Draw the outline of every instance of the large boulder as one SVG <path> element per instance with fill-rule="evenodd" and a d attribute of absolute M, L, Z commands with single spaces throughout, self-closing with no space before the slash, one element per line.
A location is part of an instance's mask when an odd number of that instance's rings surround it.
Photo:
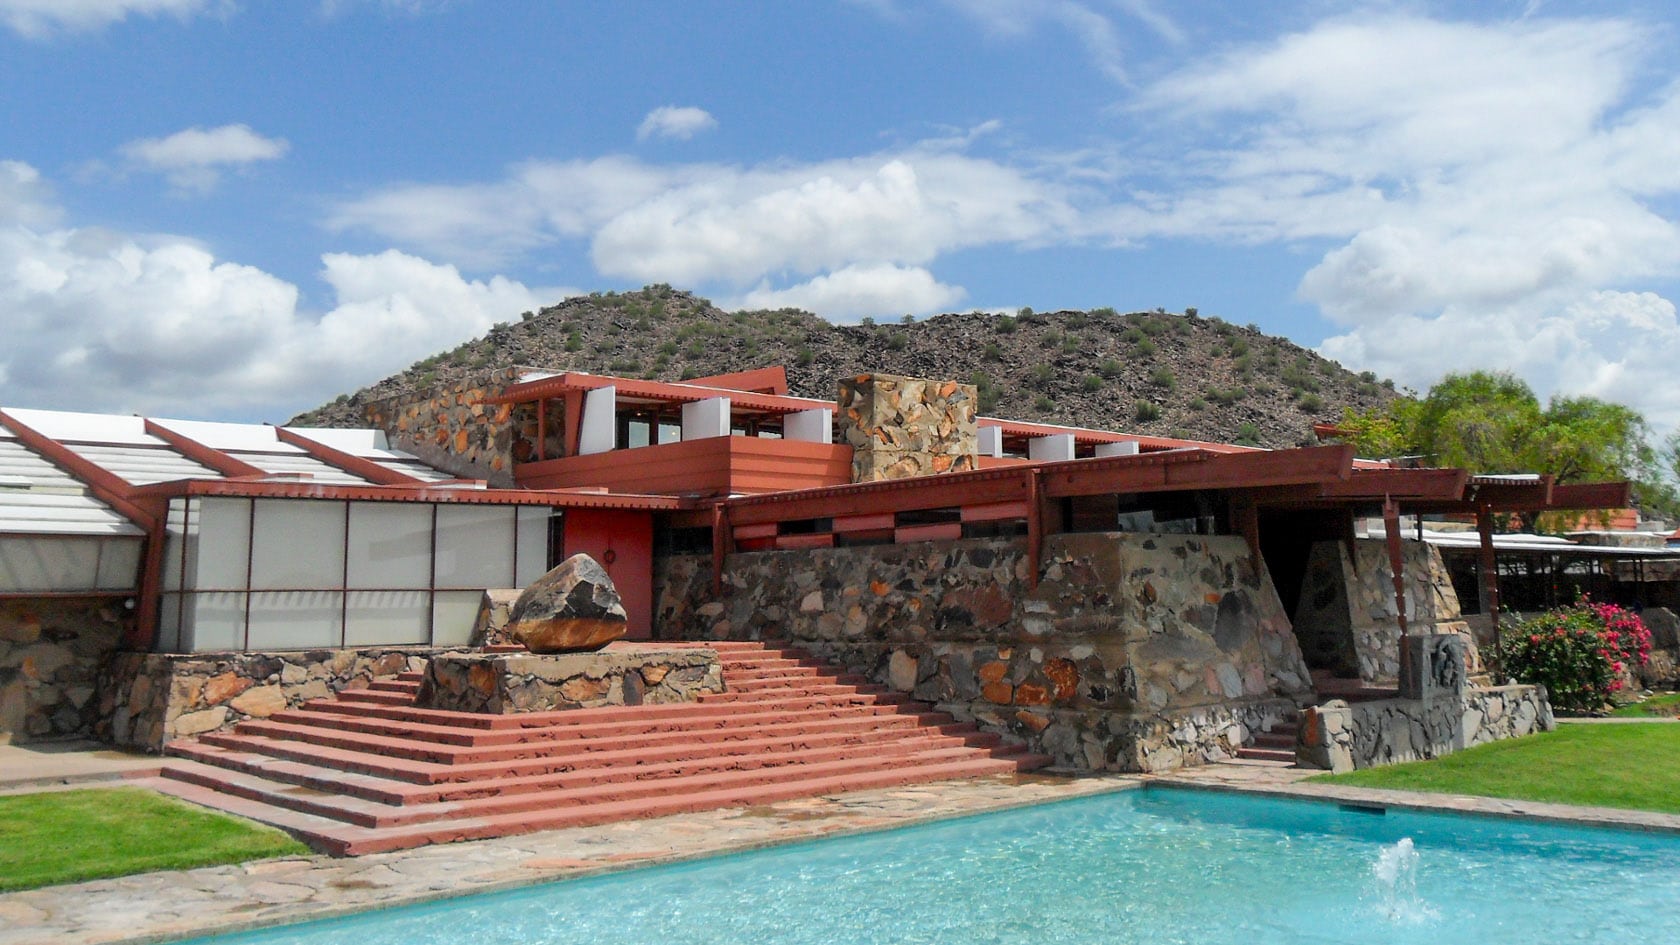
<path fill-rule="evenodd" d="M 587 554 L 577 554 L 567 559 L 524 590 L 512 606 L 506 628 L 506 634 L 535 654 L 596 650 L 625 635 L 627 630 L 626 613 L 609 574 Z"/>

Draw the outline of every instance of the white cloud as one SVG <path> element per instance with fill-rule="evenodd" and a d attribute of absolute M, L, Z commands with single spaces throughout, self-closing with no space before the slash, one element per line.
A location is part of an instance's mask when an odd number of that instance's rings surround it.
<path fill-rule="evenodd" d="M 922 267 L 945 252 L 983 245 L 1030 244 L 1072 228 L 1077 215 L 1063 189 L 1024 170 L 960 153 L 966 139 L 925 143 L 889 153 L 803 164 L 771 163 L 748 167 L 709 164 L 653 165 L 626 158 L 529 163 L 515 167 L 504 180 L 487 184 L 403 186 L 341 205 L 329 221 L 334 228 L 366 229 L 420 250 L 485 265 L 500 263 L 563 240 L 587 239 L 596 269 L 609 276 L 686 285 L 720 285 L 733 292 L 793 276 L 809 278 L 851 267 Z"/>
<path fill-rule="evenodd" d="M 710 113 L 698 107 L 681 107 L 668 105 L 653 109 L 644 118 L 637 130 L 637 139 L 642 140 L 655 137 L 687 141 L 699 133 L 716 128 L 718 123 Z"/>
<path fill-rule="evenodd" d="M 324 314 L 300 308 L 298 287 L 259 269 L 221 260 L 191 240 L 173 236 L 145 237 L 92 228 L 37 229 L 19 220 L 54 218 L 57 208 L 24 206 L 0 217 L 0 309 L 7 313 L 8 343 L 0 349 L 0 404 L 201 415 L 207 412 L 278 419 L 377 379 L 566 294 L 564 289 L 534 290 L 501 277 L 471 281 L 455 268 L 394 251 L 371 255 L 324 255 L 322 277 L 335 293 L 336 305 Z M 0 195 L 14 194 L 37 178 L 27 164 L 0 164 Z"/>
<path fill-rule="evenodd" d="M 277 160 L 289 152 L 289 143 L 283 139 L 263 137 L 243 123 L 207 128 L 194 127 L 160 138 L 144 138 L 125 143 L 120 150 L 134 166 L 164 174 L 174 187 L 186 191 L 206 192 L 219 182 L 219 168 L 245 166 L 256 162 Z"/>
<path fill-rule="evenodd" d="M 863 317 L 897 316 L 903 314 L 925 314 L 948 310 L 966 295 L 961 288 L 942 284 L 926 269 L 883 264 L 868 266 L 849 266 L 782 289 L 774 289 L 763 283 L 738 298 L 726 301 L 726 307 L 745 309 L 775 309 L 791 307 L 819 313 L 832 320 L 843 322 L 857 321 Z"/>
<path fill-rule="evenodd" d="M 95 30 L 120 21 L 131 15 L 156 16 L 162 14 L 184 19 L 208 9 L 225 7 L 223 0 L 0 0 L 0 21 L 15 32 L 32 39 L 41 39 L 60 32 Z"/>
<path fill-rule="evenodd" d="M 1629 21 L 1540 19 L 1482 24 L 1395 17 L 1336 19 L 1260 46 L 1241 48 L 1168 77 L 1142 94 L 1143 110 L 1178 151 L 1156 167 L 1150 191 L 1103 213 L 1102 226 L 1133 240 L 1168 235 L 1267 243 L 1318 240 L 1334 244 L 1301 276 L 1299 294 L 1345 328 L 1321 350 L 1353 367 L 1373 369 L 1422 389 L 1450 370 L 1495 366 L 1520 372 L 1540 393 L 1586 393 L 1623 399 L 1664 425 L 1680 422 L 1680 403 L 1662 360 L 1680 356 L 1671 303 L 1652 293 L 1628 293 L 1627 288 L 1680 277 L 1680 231 L 1668 211 L 1680 185 L 1680 86 L 1637 94 L 1651 49 L 1648 29 Z"/>

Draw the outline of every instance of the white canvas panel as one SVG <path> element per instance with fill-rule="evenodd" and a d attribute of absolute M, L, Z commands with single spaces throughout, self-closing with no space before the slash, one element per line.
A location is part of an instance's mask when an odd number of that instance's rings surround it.
<path fill-rule="evenodd" d="M 1100 457 L 1107 457 L 1137 455 L 1139 451 L 1139 442 L 1134 440 L 1099 444 L 1095 448 L 1095 456 Z"/>
<path fill-rule="evenodd" d="M 580 423 L 578 453 L 582 455 L 596 454 L 611 451 L 616 445 L 616 387 L 608 386 L 586 392 Z"/>
<path fill-rule="evenodd" d="M 438 506 L 436 586 L 442 588 L 496 588 L 513 586 L 514 508 L 505 506 L 446 504 Z"/>
<path fill-rule="evenodd" d="M 1062 461 L 1075 459 L 1075 446 L 1073 434 L 1054 434 L 1046 436 L 1034 437 L 1028 440 L 1028 457 L 1036 461 Z"/>
<path fill-rule="evenodd" d="M 92 590 L 96 588 L 99 539 L 50 536 L 7 537 L 0 537 L 0 592 L 72 592 Z"/>
<path fill-rule="evenodd" d="M 430 593 L 424 590 L 408 591 L 364 591 L 347 591 L 346 606 L 345 645 L 350 646 L 389 645 L 423 645 L 429 642 L 431 627 Z"/>
<path fill-rule="evenodd" d="M 138 539 L 115 538 L 105 540 L 100 550 L 97 579 L 97 589 L 102 590 L 129 590 L 138 588 L 143 542 Z"/>
<path fill-rule="evenodd" d="M 247 588 L 252 508 L 250 499 L 221 497 L 209 497 L 198 501 L 193 523 L 196 539 L 189 537 L 188 587 L 207 590 L 230 590 Z"/>
<path fill-rule="evenodd" d="M 271 591 L 251 594 L 248 650 L 292 649 L 339 646 L 342 635 L 343 594 L 339 591 Z"/>
<path fill-rule="evenodd" d="M 432 630 L 432 645 L 437 646 L 464 646 L 470 642 L 471 633 L 483 596 L 483 591 L 440 591 L 435 595 Z"/>
<path fill-rule="evenodd" d="M 788 413 L 783 419 L 783 437 L 789 440 L 823 443 L 830 443 L 832 439 L 833 413 L 826 409 L 812 409 Z"/>
<path fill-rule="evenodd" d="M 517 571 L 512 587 L 527 587 L 548 570 L 548 538 L 551 510 L 546 507 L 520 506 L 517 513 L 518 528 Z"/>
<path fill-rule="evenodd" d="M 730 398 L 720 397 L 683 404 L 681 410 L 682 437 L 683 441 L 730 436 L 731 410 Z"/>
<path fill-rule="evenodd" d="M 977 450 L 979 455 L 997 458 L 1004 456 L 1003 443 L 1003 431 L 1001 427 L 991 426 L 983 426 L 978 428 L 977 435 Z"/>
<path fill-rule="evenodd" d="M 347 577 L 347 587 L 375 589 L 428 588 L 431 580 L 432 538 L 432 508 L 431 504 L 384 502 L 352 502 L 350 508 Z"/>
<path fill-rule="evenodd" d="M 309 500 L 255 499 L 251 585 L 253 589 L 338 588 L 343 584 L 345 503 Z"/>
<path fill-rule="evenodd" d="M 167 653 L 185 652 L 180 643 L 181 594 L 164 594 L 161 598 L 159 607 L 158 628 L 155 646 L 156 652 Z"/>
<path fill-rule="evenodd" d="M 183 596 L 183 628 L 181 636 L 183 652 L 202 652 L 243 648 L 246 595 L 242 593 L 198 593 Z"/>

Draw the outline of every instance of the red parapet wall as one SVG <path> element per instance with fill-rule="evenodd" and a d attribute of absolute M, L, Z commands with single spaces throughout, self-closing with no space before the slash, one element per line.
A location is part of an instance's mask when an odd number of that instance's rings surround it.
<path fill-rule="evenodd" d="M 515 469 L 515 479 L 523 489 L 554 489 L 600 487 L 619 493 L 704 495 L 750 494 L 846 484 L 851 480 L 851 447 L 839 445 L 731 435 L 520 464 Z"/>

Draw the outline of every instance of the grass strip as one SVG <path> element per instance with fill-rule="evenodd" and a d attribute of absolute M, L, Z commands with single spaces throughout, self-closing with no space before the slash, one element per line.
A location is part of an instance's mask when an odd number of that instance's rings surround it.
<path fill-rule="evenodd" d="M 1618 707 L 1609 713 L 1615 717 L 1649 718 L 1653 716 L 1670 717 L 1680 715 L 1680 692 L 1657 695 L 1645 700 Z"/>
<path fill-rule="evenodd" d="M 236 863 L 254 859 L 308 852 L 307 848 L 279 830 L 209 811 L 140 788 L 124 787 L 47 792 L 0 797 L 0 892 L 151 871 Z"/>
<path fill-rule="evenodd" d="M 1315 776 L 1311 781 L 1367 787 L 1482 796 L 1581 805 L 1680 813 L 1680 725 L 1656 722 L 1649 724 L 1562 724 L 1557 731 L 1478 746 L 1437 759 L 1372 768 L 1344 774 Z"/>

